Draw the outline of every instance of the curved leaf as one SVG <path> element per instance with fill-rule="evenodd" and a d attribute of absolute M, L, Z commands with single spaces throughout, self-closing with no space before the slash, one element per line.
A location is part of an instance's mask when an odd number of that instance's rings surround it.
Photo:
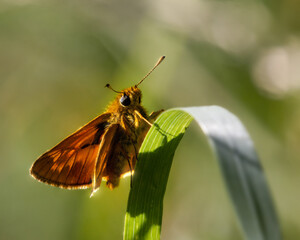
<path fill-rule="evenodd" d="M 194 107 L 169 110 L 160 115 L 147 135 L 141 147 L 133 181 L 133 186 L 130 192 L 125 220 L 124 239 L 160 239 L 163 208 L 163 199 L 174 154 L 177 147 L 186 129 L 194 117 L 207 137 L 216 155 L 231 199 L 244 233 L 245 238 L 251 240 L 281 240 L 281 234 L 277 218 L 264 175 L 252 142 L 246 130 L 237 117 L 221 107 L 212 106 L 210 107 Z"/>

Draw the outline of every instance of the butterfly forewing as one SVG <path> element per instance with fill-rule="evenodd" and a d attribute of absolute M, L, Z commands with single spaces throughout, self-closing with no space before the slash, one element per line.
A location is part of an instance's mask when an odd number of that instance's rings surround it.
<path fill-rule="evenodd" d="M 101 141 L 108 125 L 108 121 L 111 115 L 109 112 L 101 115 L 87 124 L 83 127 L 68 137 L 53 148 L 44 154 L 35 162 L 31 168 L 31 174 L 37 179 L 41 181 L 55 186 L 67 188 L 83 188 L 88 187 L 91 185 L 97 157 L 98 157 L 99 149 Z"/>

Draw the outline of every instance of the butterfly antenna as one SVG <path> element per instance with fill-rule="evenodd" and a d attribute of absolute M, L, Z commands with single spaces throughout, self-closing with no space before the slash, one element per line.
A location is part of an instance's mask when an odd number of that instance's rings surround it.
<path fill-rule="evenodd" d="M 137 86 L 143 82 L 143 80 L 147 78 L 155 69 L 165 58 L 165 56 L 163 56 L 161 57 L 160 58 L 153 68 L 144 76 L 142 80 L 141 79 L 139 83 L 138 81 L 138 84 L 134 85 Z"/>
<path fill-rule="evenodd" d="M 111 84 L 106 84 L 105 87 L 108 88 L 117 93 L 122 93 L 122 92 L 114 90 L 110 85 Z"/>

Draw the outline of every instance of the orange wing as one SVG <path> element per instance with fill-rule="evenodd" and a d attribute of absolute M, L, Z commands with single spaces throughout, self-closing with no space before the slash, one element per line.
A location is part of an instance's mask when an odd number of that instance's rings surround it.
<path fill-rule="evenodd" d="M 30 170 L 31 175 L 38 180 L 54 186 L 71 189 L 86 188 L 91 186 L 94 171 L 100 148 L 100 142 L 101 144 L 105 132 L 108 125 L 108 121 L 111 115 L 110 113 L 104 113 L 87 124 L 65 139 L 53 148 L 45 153 L 35 161 Z"/>

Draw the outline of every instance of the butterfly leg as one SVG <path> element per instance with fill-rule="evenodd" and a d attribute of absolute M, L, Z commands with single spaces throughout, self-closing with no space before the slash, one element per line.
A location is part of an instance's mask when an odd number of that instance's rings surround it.
<path fill-rule="evenodd" d="M 136 110 L 135 111 L 136 116 L 142 120 L 143 121 L 150 126 L 154 125 L 145 118 Z"/>
<path fill-rule="evenodd" d="M 133 186 L 133 171 L 130 160 L 127 158 L 126 158 L 128 163 L 131 174 L 130 175 L 130 188 L 134 187 Z"/>
<path fill-rule="evenodd" d="M 149 121 L 153 123 L 157 118 L 164 110 L 162 108 L 161 110 L 154 112 L 152 112 L 149 116 Z"/>
<path fill-rule="evenodd" d="M 136 162 L 138 159 L 138 152 L 136 146 L 134 142 L 132 142 L 134 149 Z"/>
<path fill-rule="evenodd" d="M 135 167 L 136 163 L 138 160 L 138 153 L 136 145 L 136 142 L 132 141 L 131 142 L 132 147 L 133 145 L 134 152 L 131 156 L 130 159 L 127 158 L 128 163 L 131 174 L 131 179 L 130 186 L 132 189 L 133 185 L 133 171 Z"/>

